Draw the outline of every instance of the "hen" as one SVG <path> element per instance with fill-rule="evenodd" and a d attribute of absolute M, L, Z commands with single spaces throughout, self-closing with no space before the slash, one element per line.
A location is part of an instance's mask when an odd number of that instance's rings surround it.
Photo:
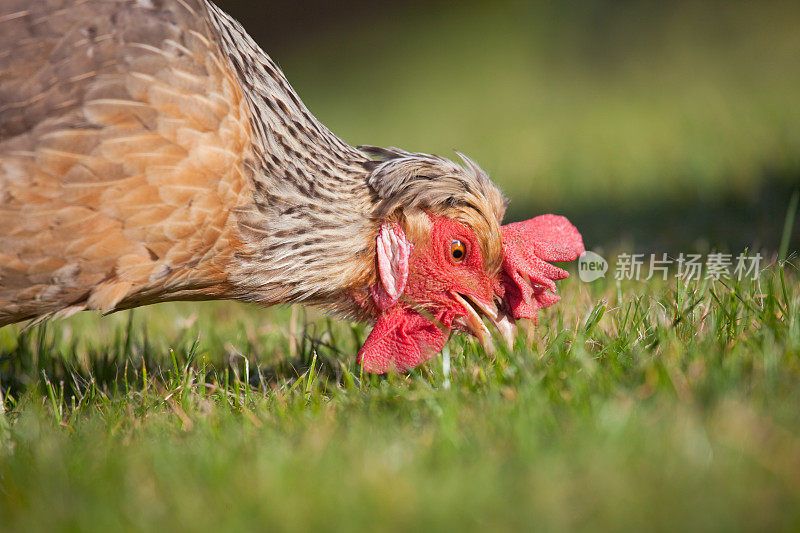
<path fill-rule="evenodd" d="M 205 0 L 3 0 L 0 6 L 0 326 L 22 320 L 64 317 L 86 309 L 105 313 L 168 300 L 234 299 L 268 305 L 289 302 L 317 305 L 342 316 L 376 323 L 357 357 L 367 372 L 408 371 L 441 350 L 451 330 L 470 332 L 486 343 L 492 338 L 481 317 L 488 318 L 510 344 L 514 340 L 516 319 L 535 318 L 538 310 L 557 301 L 554 282 L 568 273 L 546 262 L 574 260 L 584 249 L 580 234 L 565 218 L 549 215 L 501 227 L 505 200 L 483 171 L 464 155 L 461 166 L 441 157 L 392 149 L 349 146 L 312 117 L 277 67 L 233 19 Z"/>

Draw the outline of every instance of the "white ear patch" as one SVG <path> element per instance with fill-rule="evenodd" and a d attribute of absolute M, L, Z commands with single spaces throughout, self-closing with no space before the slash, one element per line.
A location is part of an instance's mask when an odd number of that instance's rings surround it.
<path fill-rule="evenodd" d="M 413 245 L 407 239 L 400 225 L 393 224 L 383 224 L 377 237 L 377 255 L 380 283 L 373 287 L 372 296 L 379 308 L 385 309 L 394 305 L 405 289 L 409 270 L 409 257 Z"/>

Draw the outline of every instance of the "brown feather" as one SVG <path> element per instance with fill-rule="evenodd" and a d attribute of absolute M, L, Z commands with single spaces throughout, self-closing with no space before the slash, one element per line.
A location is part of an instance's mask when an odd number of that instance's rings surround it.
<path fill-rule="evenodd" d="M 59 5 L 40 3 L 18 10 L 22 3 L 4 2 L 0 16 L 0 47 L 5 53 L 0 60 L 0 199 L 0 248 L 0 324 L 85 307 L 106 312 L 125 305 L 126 298 L 158 301 L 168 284 L 173 291 L 223 285 L 226 267 L 238 243 L 232 209 L 244 203 L 249 184 L 241 166 L 247 154 L 249 114 L 235 74 L 228 68 L 214 40 L 193 38 L 188 32 L 209 33 L 204 4 L 193 2 L 194 15 L 178 3 L 165 2 L 160 10 L 149 2 L 61 1 Z M 187 56 L 181 41 L 207 45 Z M 217 297 L 220 291 L 213 287 L 208 293 Z"/>

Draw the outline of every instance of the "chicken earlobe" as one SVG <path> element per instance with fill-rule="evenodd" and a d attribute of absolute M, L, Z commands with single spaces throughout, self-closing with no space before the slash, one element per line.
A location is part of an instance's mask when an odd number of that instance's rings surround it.
<path fill-rule="evenodd" d="M 409 259 L 413 244 L 408 241 L 402 228 L 397 223 L 387 223 L 382 225 L 376 240 L 376 248 L 378 268 L 380 281 L 371 287 L 371 294 L 375 303 L 379 309 L 386 310 L 397 302 L 405 288 L 409 271 Z"/>

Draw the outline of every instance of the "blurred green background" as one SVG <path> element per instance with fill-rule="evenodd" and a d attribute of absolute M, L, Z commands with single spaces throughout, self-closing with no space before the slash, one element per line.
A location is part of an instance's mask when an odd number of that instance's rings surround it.
<path fill-rule="evenodd" d="M 584 234 L 588 247 L 597 249 L 627 247 L 644 251 L 778 249 L 790 195 L 800 182 L 800 7 L 797 2 L 659 2 L 651 1 L 394 3 L 381 6 L 358 0 L 347 2 L 260 2 L 229 0 L 218 3 L 236 17 L 280 66 L 315 116 L 350 143 L 388 145 L 454 157 L 453 147 L 467 153 L 487 171 L 510 199 L 508 220 L 524 219 L 545 211 L 569 215 Z M 798 250 L 800 235 L 796 225 L 790 250 Z"/>

